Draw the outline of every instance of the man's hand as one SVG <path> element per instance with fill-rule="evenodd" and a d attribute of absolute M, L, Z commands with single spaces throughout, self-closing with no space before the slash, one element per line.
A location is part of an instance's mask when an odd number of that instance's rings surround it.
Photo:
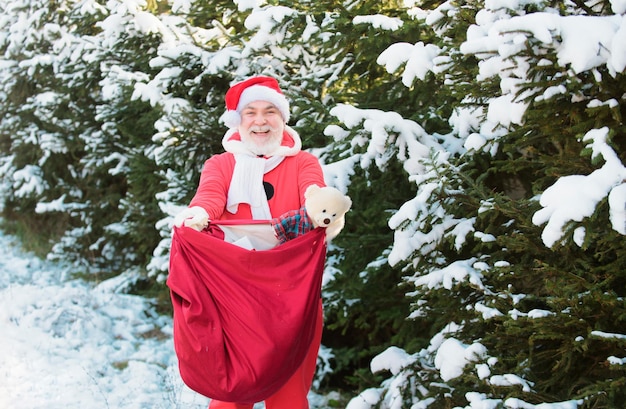
<path fill-rule="evenodd" d="M 205 209 L 199 206 L 195 206 L 186 209 L 180 212 L 174 219 L 174 226 L 179 227 L 186 226 L 194 229 L 198 231 L 201 231 L 207 227 L 209 223 L 209 218 L 208 214 Z"/>

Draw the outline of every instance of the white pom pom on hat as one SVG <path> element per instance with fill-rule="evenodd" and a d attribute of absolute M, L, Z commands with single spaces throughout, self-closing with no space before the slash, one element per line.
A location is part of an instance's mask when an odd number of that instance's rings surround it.
<path fill-rule="evenodd" d="M 276 79 L 265 76 L 257 76 L 238 83 L 234 85 L 225 94 L 226 112 L 222 115 L 221 119 L 228 128 L 237 128 L 241 122 L 241 110 L 248 104 L 255 101 L 266 101 L 272 103 L 280 112 L 286 124 L 290 116 L 290 107 L 288 101 L 282 92 Z"/>

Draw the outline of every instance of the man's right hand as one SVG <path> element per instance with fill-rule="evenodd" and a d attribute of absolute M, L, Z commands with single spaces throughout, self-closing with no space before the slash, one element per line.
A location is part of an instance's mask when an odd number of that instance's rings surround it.
<path fill-rule="evenodd" d="M 199 206 L 195 206 L 186 209 L 177 214 L 174 219 L 174 226 L 179 227 L 186 226 L 194 229 L 200 231 L 204 229 L 208 226 L 209 222 L 209 218 L 208 214 L 205 209 Z"/>

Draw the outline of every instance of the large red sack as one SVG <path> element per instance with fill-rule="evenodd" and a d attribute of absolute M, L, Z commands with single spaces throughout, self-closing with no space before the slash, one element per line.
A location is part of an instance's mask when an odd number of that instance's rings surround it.
<path fill-rule="evenodd" d="M 274 394 L 293 375 L 304 359 L 313 337 L 316 325 L 326 251 L 325 230 L 319 228 L 270 250 L 247 250 L 221 240 L 223 235 L 215 225 L 208 231 L 198 232 L 190 228 L 175 228 L 172 240 L 168 281 L 174 312 L 174 344 L 179 363 L 180 374 L 185 384 L 195 391 L 210 398 L 222 401 L 244 403 L 259 402 Z"/>

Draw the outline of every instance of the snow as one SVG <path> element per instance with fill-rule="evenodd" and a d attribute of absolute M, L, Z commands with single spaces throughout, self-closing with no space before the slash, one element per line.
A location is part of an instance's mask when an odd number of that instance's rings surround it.
<path fill-rule="evenodd" d="M 269 7 L 265 9 L 259 10 L 249 15 L 244 22 L 246 28 L 252 31 L 257 31 L 254 35 L 246 44 L 247 49 L 257 50 L 275 41 L 281 41 L 273 38 L 277 35 L 271 31 L 277 24 L 281 22 L 287 17 L 296 14 L 295 10 L 282 6 L 276 6 L 274 7 Z M 242 53 L 247 56 L 247 50 Z"/>
<path fill-rule="evenodd" d="M 46 188 L 47 184 L 42 180 L 41 175 L 42 172 L 38 166 L 30 165 L 26 165 L 22 169 L 15 171 L 13 178 L 14 178 L 14 187 L 17 188 L 16 192 L 16 196 L 21 197 L 27 196 L 32 192 L 40 193 Z"/>
<path fill-rule="evenodd" d="M 622 182 L 626 179 L 626 169 L 615 151 L 608 145 L 607 140 L 609 129 L 605 128 L 591 130 L 583 137 L 583 141 L 590 143 L 586 146 L 592 151 L 591 160 L 602 157 L 604 164 L 600 168 L 595 170 L 588 175 L 570 175 L 559 178 L 556 182 L 541 194 L 540 203 L 543 208 L 534 214 L 533 221 L 536 225 L 546 224 L 542 234 L 543 243 L 550 248 L 563 238 L 566 225 L 571 222 L 579 222 L 592 215 L 599 202 L 605 198 L 609 198 L 610 212 L 610 218 L 613 228 L 620 233 L 626 230 L 626 197 Z M 583 232 L 578 230 L 575 242 L 580 245 L 583 241 L 581 236 Z"/>
<path fill-rule="evenodd" d="M 518 8 L 520 1 L 500 1 L 494 0 L 478 13 L 475 24 L 468 29 L 467 39 L 461 46 L 461 52 L 483 57 L 479 64 L 481 79 L 499 75 L 501 80 L 502 95 L 489 102 L 485 120 L 482 124 L 478 118 L 484 113 L 459 109 L 452 117 L 450 122 L 464 139 L 463 146 L 466 150 L 493 149 L 500 133 L 514 124 L 520 124 L 528 104 L 520 102 L 518 86 L 529 67 L 520 59 L 515 66 L 509 57 L 526 45 L 528 39 L 532 38 L 555 47 L 559 65 L 571 67 L 574 73 L 593 70 L 603 64 L 613 73 L 623 71 L 626 66 L 626 16 L 618 15 L 597 17 L 583 16 L 566 16 L 545 12 L 505 18 L 501 14 L 501 8 Z M 610 221 L 614 230 L 621 234 L 626 234 L 626 189 L 622 183 L 626 178 L 625 167 L 607 142 L 609 129 L 602 128 L 589 131 L 582 139 L 592 151 L 591 161 L 603 158 L 604 165 L 587 175 L 570 175 L 561 177 L 538 198 L 542 208 L 534 214 L 533 221 L 536 225 L 544 225 L 542 238 L 545 245 L 551 247 L 561 241 L 567 240 L 567 227 L 572 222 L 579 223 L 591 216 L 601 201 L 608 199 L 610 208 Z M 431 45 L 399 42 L 391 45 L 379 55 L 377 63 L 391 73 L 399 73 L 407 88 L 415 81 L 422 80 L 428 71 L 438 70 L 436 63 L 441 50 Z M 415 238 L 426 233 L 396 230 L 394 245 L 390 259 L 393 264 L 409 255 L 423 243 Z M 390 223 L 391 228 L 398 226 L 405 220 L 414 220 L 419 200 L 407 203 L 395 214 Z M 340 112 L 331 111 L 349 127 L 357 126 L 362 120 L 355 111 L 347 115 L 349 108 L 343 107 Z M 385 146 L 384 138 L 377 137 L 376 129 L 371 129 L 363 122 L 362 127 L 372 133 L 368 160 L 381 150 L 371 145 L 378 139 L 377 146 Z M 576 226 L 570 233 L 572 241 L 580 246 L 584 246 L 586 230 L 581 226 Z M 411 156 L 413 168 L 405 170 L 411 174 L 423 172 L 418 159 L 426 156 L 423 150 Z M 432 24 L 451 9 L 444 5 L 426 16 L 426 23 Z M 380 128 L 400 122 L 389 118 L 389 113 L 376 113 L 375 118 Z M 422 147 L 436 148 L 420 130 L 406 128 L 414 134 Z M 547 90 L 540 98 L 547 100 L 563 92 L 563 87 L 554 87 Z M 626 1 L 612 1 L 612 8 L 622 14 Z M 594 100 L 592 106 L 613 106 L 614 102 Z M 480 133 L 468 131 L 480 127 Z"/>
<path fill-rule="evenodd" d="M 370 365 L 372 372 L 375 373 L 385 370 L 389 370 L 393 375 L 400 373 L 401 370 L 415 361 L 415 357 L 408 354 L 400 348 L 392 346 L 373 359 Z"/>
<path fill-rule="evenodd" d="M 468 260 L 460 260 L 455 262 L 444 268 L 435 270 L 428 274 L 414 279 L 414 284 L 417 286 L 424 286 L 428 288 L 438 288 L 442 287 L 450 290 L 454 284 L 464 282 L 466 280 L 478 288 L 484 288 L 482 281 L 482 275 L 477 270 L 474 265 L 476 259 L 470 259 Z"/>
<path fill-rule="evenodd" d="M 401 65 L 407 64 L 402 75 L 402 82 L 407 87 L 411 86 L 415 79 L 424 80 L 428 72 L 433 70 L 435 65 L 434 60 L 439 56 L 440 50 L 437 46 L 430 44 L 424 45 L 423 41 L 415 44 L 405 43 L 400 42 L 392 45 L 380 54 L 377 60 L 378 64 L 384 66 L 389 73 L 394 73 Z"/>
<path fill-rule="evenodd" d="M 503 386 L 507 386 L 520 385 L 523 391 L 527 392 L 531 392 L 531 385 L 526 381 L 522 378 L 516 375 L 507 374 L 505 375 L 499 375 L 493 376 L 488 380 L 492 385 Z"/>
<path fill-rule="evenodd" d="M 484 319 L 486 320 L 503 315 L 500 311 L 494 308 L 488 307 L 483 304 L 479 302 L 474 305 L 474 307 L 478 313 L 479 311 Z"/>
<path fill-rule="evenodd" d="M 509 398 L 503 403 L 507 409 L 576 409 L 583 404 L 583 400 L 574 400 L 562 402 L 546 403 L 539 404 L 535 405 L 528 403 L 516 398 Z"/>
<path fill-rule="evenodd" d="M 360 156 L 360 165 L 365 169 L 373 162 L 383 169 L 391 157 L 387 145 L 396 145 L 399 150 L 398 154 L 403 161 L 405 168 L 409 174 L 420 173 L 423 169 L 418 159 L 428 156 L 430 147 L 437 144 L 424 138 L 425 132 L 422 127 L 413 121 L 403 119 L 397 112 L 386 112 L 375 109 L 361 109 L 345 104 L 339 104 L 331 109 L 330 113 L 338 118 L 348 127 L 361 127 L 371 135 L 369 139 L 363 138 L 353 138 L 351 142 L 352 146 L 361 146 L 367 143 L 367 152 Z M 334 135 L 335 139 L 339 140 L 349 134 L 338 132 L 336 127 L 331 127 L 324 132 L 328 135 Z"/>
<path fill-rule="evenodd" d="M 62 266 L 42 261 L 32 255 L 21 251 L 12 237 L 0 234 L 0 262 L 3 273 L 0 277 L 0 347 L 4 352 L 0 357 L 0 406 L 6 408 L 35 409 L 43 407 L 53 409 L 82 408 L 170 408 L 175 407 L 206 408 L 208 400 L 185 387 L 178 374 L 171 336 L 172 327 L 170 318 L 157 315 L 148 301 L 142 297 L 116 293 L 101 286 L 70 278 L 68 270 Z"/>
<path fill-rule="evenodd" d="M 614 356 L 610 356 L 607 360 L 610 364 L 615 365 L 626 365 L 626 358 L 619 358 Z"/>
<path fill-rule="evenodd" d="M 551 13 L 532 13 L 524 16 L 517 16 L 496 21 L 486 30 L 473 29 L 468 32 L 468 40 L 461 49 L 464 53 L 486 53 L 494 51 L 505 57 L 511 54 L 519 48 L 524 46 L 525 37 L 531 37 L 548 44 L 560 40 L 557 53 L 559 64 L 563 66 L 570 65 L 575 72 L 579 73 L 600 65 L 605 64 L 615 71 L 620 72 L 625 68 L 614 64 L 610 57 L 614 55 L 624 55 L 626 43 L 622 41 L 623 34 L 619 31 L 624 17 L 618 15 L 602 17 L 578 16 L 561 16 Z M 585 26 L 587 30 L 580 30 L 580 26 Z"/>
<path fill-rule="evenodd" d="M 373 407 L 379 402 L 381 395 L 381 390 L 374 388 L 370 388 L 362 392 L 356 397 L 352 399 L 346 407 L 346 409 L 369 409 Z"/>
<path fill-rule="evenodd" d="M 626 335 L 622 334 L 610 333 L 594 330 L 596 331 L 591 331 L 591 335 L 604 338 L 610 338 L 617 339 L 626 340 Z"/>
<path fill-rule="evenodd" d="M 455 378 L 463 374 L 463 370 L 466 365 L 477 360 L 485 355 L 486 349 L 482 344 L 475 343 L 469 346 L 453 338 L 447 338 L 438 349 L 435 358 L 435 366 L 440 372 L 441 379 L 447 381 Z"/>
<path fill-rule="evenodd" d="M 386 30 L 393 31 L 397 30 L 402 27 L 403 23 L 401 19 L 397 18 L 393 18 L 379 14 L 374 15 L 360 16 L 353 17 L 353 24 L 369 24 L 374 28 Z"/>
<path fill-rule="evenodd" d="M 611 190 L 608 198 L 610 209 L 610 217 L 612 228 L 621 234 L 626 236 L 626 183 L 622 183 Z"/>

